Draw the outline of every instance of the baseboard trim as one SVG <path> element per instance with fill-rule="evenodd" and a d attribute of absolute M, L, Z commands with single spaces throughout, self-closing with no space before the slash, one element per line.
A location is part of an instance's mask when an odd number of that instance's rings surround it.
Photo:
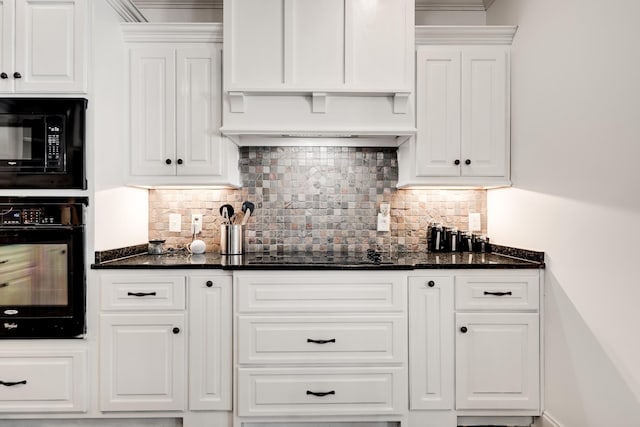
<path fill-rule="evenodd" d="M 542 423 L 540 427 L 566 427 L 558 421 L 553 417 L 553 415 L 546 411 L 542 414 L 541 420 L 542 418 Z"/>

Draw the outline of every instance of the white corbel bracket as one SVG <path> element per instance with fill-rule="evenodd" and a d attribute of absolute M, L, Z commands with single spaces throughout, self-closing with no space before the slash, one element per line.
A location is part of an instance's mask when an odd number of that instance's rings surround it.
<path fill-rule="evenodd" d="M 409 102 L 408 102 L 410 94 L 409 92 L 399 92 L 394 94 L 393 101 L 393 114 L 408 114 L 408 108 Z"/>
<path fill-rule="evenodd" d="M 327 107 L 326 103 L 327 99 L 327 92 L 312 92 L 312 113 L 327 113 Z"/>
<path fill-rule="evenodd" d="M 233 113 L 245 113 L 245 100 L 243 92 L 229 92 L 230 110 Z"/>

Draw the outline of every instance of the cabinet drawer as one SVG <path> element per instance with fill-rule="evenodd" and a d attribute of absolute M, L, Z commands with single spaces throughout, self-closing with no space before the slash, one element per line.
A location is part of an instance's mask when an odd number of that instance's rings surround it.
<path fill-rule="evenodd" d="M 367 415 L 401 413 L 406 406 L 406 382 L 403 368 L 315 368 L 293 369 L 242 369 L 238 369 L 239 383 L 247 386 L 245 392 L 239 393 L 238 412 L 240 416 L 289 415 Z"/>
<path fill-rule="evenodd" d="M 185 306 L 185 276 L 157 276 L 142 277 L 120 276 L 103 276 L 101 280 L 101 309 L 106 310 L 183 310 Z"/>
<path fill-rule="evenodd" d="M 539 306 L 539 279 L 537 275 L 489 276 L 482 277 L 466 276 L 456 276 L 455 292 L 456 310 L 537 310 Z"/>
<path fill-rule="evenodd" d="M 320 274 L 292 274 L 282 275 L 270 273 L 251 274 L 247 273 L 240 273 L 235 276 L 235 284 L 238 311 L 242 313 L 255 312 L 397 312 L 403 311 L 406 305 L 406 287 L 403 276 L 398 274 L 371 273 L 357 272 L 332 273 Z"/>
<path fill-rule="evenodd" d="M 14 351 L 0 352 L 0 412 L 84 412 L 87 408 L 87 356 L 85 350 L 71 351 Z"/>
<path fill-rule="evenodd" d="M 240 316 L 238 323 L 239 363 L 290 363 L 303 364 L 326 363 L 402 363 L 405 358 L 405 343 L 404 318 L 399 316 L 377 317 L 334 316 L 312 317 L 254 317 Z"/>

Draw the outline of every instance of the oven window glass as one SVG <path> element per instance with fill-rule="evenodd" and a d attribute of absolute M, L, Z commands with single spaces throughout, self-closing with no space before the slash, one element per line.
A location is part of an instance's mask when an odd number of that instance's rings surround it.
<path fill-rule="evenodd" d="M 68 250 L 66 244 L 56 243 L 46 244 L 19 244 L 0 246 L 0 306 L 65 306 L 69 304 L 68 285 Z"/>

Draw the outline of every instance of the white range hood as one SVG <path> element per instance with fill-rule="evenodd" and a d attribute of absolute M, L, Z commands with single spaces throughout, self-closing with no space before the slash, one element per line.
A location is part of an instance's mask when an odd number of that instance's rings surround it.
<path fill-rule="evenodd" d="M 414 0 L 261 0 L 224 0 L 223 133 L 240 145 L 298 145 L 302 144 L 372 146 L 397 146 L 415 134 L 414 77 Z"/>

